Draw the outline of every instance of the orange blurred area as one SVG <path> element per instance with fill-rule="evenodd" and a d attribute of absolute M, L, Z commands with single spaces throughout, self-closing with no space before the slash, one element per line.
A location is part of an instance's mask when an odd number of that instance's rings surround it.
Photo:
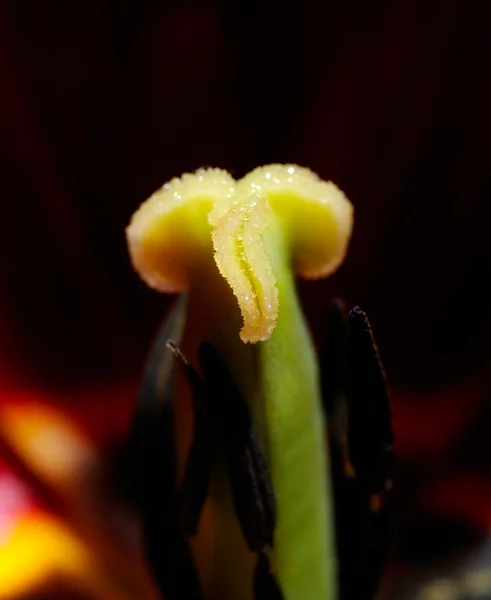
<path fill-rule="evenodd" d="M 93 567 L 89 549 L 74 531 L 40 501 L 33 487 L 19 477 L 20 475 L 3 463 L 0 467 L 0 598 L 15 598 L 40 591 L 54 580 L 74 581 L 76 587 L 82 587 L 82 582 L 90 573 Z"/>
<path fill-rule="evenodd" d="M 102 429 L 100 420 L 98 426 L 99 443 L 89 436 L 90 426 L 83 426 L 86 419 L 77 419 L 46 398 L 33 400 L 33 396 L 21 395 L 12 403 L 3 402 L 0 409 L 0 598 L 10 599 L 51 589 L 63 590 L 67 593 L 81 593 L 88 598 L 150 598 L 158 597 L 144 562 L 141 545 L 134 537 L 135 518 L 113 494 L 105 477 L 104 458 L 101 454 Z"/>

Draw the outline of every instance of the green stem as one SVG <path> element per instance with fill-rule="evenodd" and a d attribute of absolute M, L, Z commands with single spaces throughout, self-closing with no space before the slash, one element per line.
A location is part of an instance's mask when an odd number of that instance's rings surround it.
<path fill-rule="evenodd" d="M 298 298 L 291 266 L 280 224 L 273 223 L 263 237 L 276 279 L 279 296 L 279 313 L 276 327 L 270 339 L 256 346 L 264 421 L 259 428 L 263 433 L 278 506 L 278 521 L 272 558 L 275 571 L 287 600 L 323 599 L 332 600 L 336 598 L 336 573 L 333 525 L 327 451 L 316 356 Z"/>

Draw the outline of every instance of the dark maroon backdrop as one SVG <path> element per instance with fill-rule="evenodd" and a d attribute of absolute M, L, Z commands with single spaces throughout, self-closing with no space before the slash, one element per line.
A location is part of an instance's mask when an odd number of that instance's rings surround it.
<path fill-rule="evenodd" d="M 342 186 L 356 207 L 356 226 L 349 257 L 341 272 L 326 283 L 302 285 L 307 308 L 317 333 L 322 334 L 325 304 L 334 291 L 366 309 L 370 317 L 395 391 L 395 412 L 400 457 L 435 460 L 440 474 L 451 446 L 462 441 L 473 418 L 488 406 L 491 306 L 487 291 L 490 277 L 491 107 L 491 3 L 485 0 L 306 0 L 295 2 L 276 0 L 201 2 L 141 0 L 58 1 L 4 0 L 0 4 L 0 95 L 2 224 L 0 243 L 0 373 L 5 393 L 21 386 L 34 390 L 63 390 L 69 403 L 71 391 L 100 380 L 118 383 L 132 373 L 135 382 L 147 347 L 167 301 L 143 286 L 129 268 L 123 230 L 136 206 L 167 179 L 203 165 L 222 166 L 239 176 L 258 164 L 290 161 L 305 165 Z M 469 456 L 466 469 L 479 463 L 485 447 L 466 444 L 460 456 Z M 490 521 L 491 494 L 474 494 Z"/>

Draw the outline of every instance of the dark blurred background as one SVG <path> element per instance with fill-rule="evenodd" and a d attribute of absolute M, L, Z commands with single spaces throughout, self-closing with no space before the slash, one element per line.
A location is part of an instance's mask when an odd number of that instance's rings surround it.
<path fill-rule="evenodd" d="M 356 222 L 349 257 L 339 273 L 324 283 L 301 284 L 306 309 L 319 339 L 325 331 L 325 309 L 332 294 L 344 296 L 349 304 L 360 304 L 369 315 L 392 386 L 399 466 L 396 480 L 397 540 L 394 564 L 428 563 L 491 532 L 491 379 L 489 375 L 491 319 L 488 285 L 491 273 L 491 108 L 491 3 L 486 0 L 391 0 L 213 1 L 100 0 L 72 1 L 3 0 L 0 4 L 0 158 L 3 226 L 0 241 L 0 370 L 3 402 L 18 389 L 83 405 L 98 402 L 95 427 L 109 437 L 129 419 L 135 388 L 148 347 L 168 301 L 146 288 L 130 270 L 123 230 L 136 207 L 169 178 L 205 165 L 221 166 L 239 177 L 258 164 L 294 161 L 339 184 L 356 206 Z"/>

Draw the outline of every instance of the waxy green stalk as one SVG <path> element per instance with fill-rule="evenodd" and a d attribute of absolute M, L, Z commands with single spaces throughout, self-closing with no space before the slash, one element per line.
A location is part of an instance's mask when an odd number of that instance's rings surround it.
<path fill-rule="evenodd" d="M 258 370 L 265 425 L 262 429 L 278 506 L 278 519 L 273 557 L 275 571 L 288 600 L 300 600 L 308 598 L 336 599 L 336 564 L 334 542 L 334 528 L 328 472 L 329 464 L 321 399 L 317 359 L 299 301 L 284 238 L 278 224 L 273 224 L 265 236 L 265 244 L 276 278 L 280 308 L 277 323 L 270 339 L 257 344 Z"/>

